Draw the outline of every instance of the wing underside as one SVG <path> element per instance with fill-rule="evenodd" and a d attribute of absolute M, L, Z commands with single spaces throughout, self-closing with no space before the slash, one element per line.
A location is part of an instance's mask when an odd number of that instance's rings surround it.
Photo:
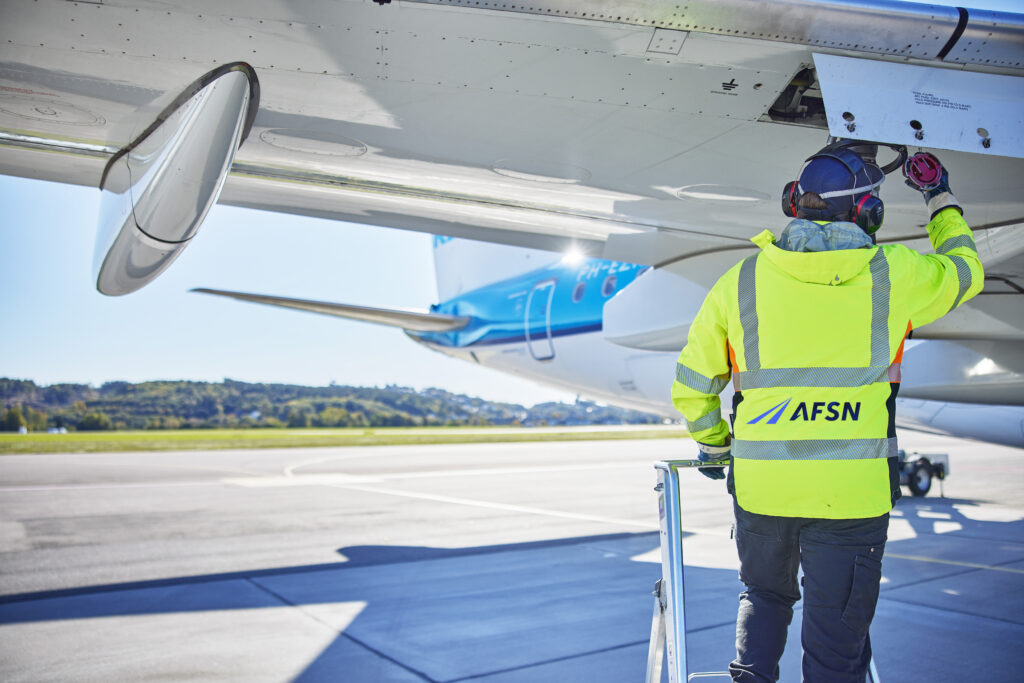
<path fill-rule="evenodd" d="M 963 102 L 939 92 L 908 92 L 907 110 L 886 111 L 888 141 L 946 145 L 950 123 L 938 113 L 957 112 L 963 143 L 939 150 L 974 232 L 990 281 L 969 307 L 920 333 L 941 337 L 1019 338 L 1022 324 L 1020 256 L 1024 251 L 1024 199 L 1019 192 L 1024 160 L 1013 155 L 1024 105 L 1024 16 L 891 3 L 718 2 L 669 3 L 650 0 L 628 4 L 563 0 L 482 9 L 470 1 L 414 2 L 203 3 L 198 0 L 114 0 L 100 4 L 44 1 L 2 4 L 0 17 L 0 172 L 97 186 L 108 164 L 163 115 L 201 75 L 243 59 L 260 81 L 259 107 L 249 133 L 236 153 L 220 198 L 221 203 L 559 251 L 572 247 L 591 256 L 646 264 L 705 288 L 750 248 L 749 237 L 780 224 L 778 197 L 782 186 L 840 124 L 849 136 L 880 123 L 861 112 L 831 111 L 817 73 L 818 55 L 839 59 L 861 77 L 874 68 L 915 69 L 937 88 L 946 76 L 999 78 L 1009 118 L 980 101 Z M 881 239 L 927 251 L 924 208 L 917 194 L 892 179 L 883 188 L 887 216 Z"/>
<path fill-rule="evenodd" d="M 309 2 L 297 7 L 265 3 L 219 3 L 215 9 L 199 1 L 76 3 L 45 1 L 5 4 L 0 16 L 0 167 L 2 172 L 97 185 L 104 166 L 210 66 L 246 60 L 258 75 L 263 93 L 252 131 L 238 152 L 220 201 L 243 206 L 557 250 L 573 244 L 588 254 L 658 264 L 709 249 L 739 245 L 778 218 L 778 190 L 830 133 L 814 65 L 816 52 L 947 70 L 966 69 L 1019 80 L 1024 64 L 1024 20 L 1019 16 L 974 12 L 964 26 L 956 10 L 895 3 L 885 10 L 868 3 L 721 2 L 639 2 L 626 13 L 617 3 L 556 1 L 484 11 L 471 2 Z M 1013 191 L 1024 162 L 1004 155 L 1007 136 L 990 120 L 989 147 L 945 155 L 974 225 L 993 225 L 1024 221 L 1024 207 Z M 888 237 L 901 240 L 920 232 L 923 214 L 917 196 L 894 182 L 886 190 Z M 968 39 L 988 27 L 982 51 L 966 49 Z M 925 117 L 926 142 L 938 137 Z"/>

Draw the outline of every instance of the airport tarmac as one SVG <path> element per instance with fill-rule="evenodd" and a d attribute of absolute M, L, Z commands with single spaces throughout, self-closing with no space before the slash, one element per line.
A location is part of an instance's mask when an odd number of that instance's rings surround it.
<path fill-rule="evenodd" d="M 693 457 L 693 444 L 685 439 L 271 450 L 14 456 L 0 457 L 0 681 L 273 681 L 559 683 L 631 683 L 643 681 L 653 605 L 651 590 L 660 573 L 653 461 Z M 902 498 L 893 514 L 872 638 L 881 681 L 1019 681 L 1024 660 L 1024 450 L 903 431 L 900 444 L 909 450 L 950 453 L 951 471 L 943 497 Z M 690 670 L 723 670 L 733 656 L 736 598 L 741 589 L 730 530 L 732 505 L 722 485 L 691 472 L 682 474 Z M 782 665 L 782 681 L 799 681 L 799 608 Z"/>

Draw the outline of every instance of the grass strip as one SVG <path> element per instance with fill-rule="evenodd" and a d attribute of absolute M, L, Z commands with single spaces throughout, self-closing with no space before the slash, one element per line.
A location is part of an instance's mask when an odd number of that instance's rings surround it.
<path fill-rule="evenodd" d="M 66 434 L 0 434 L 0 455 L 156 451 L 327 447 L 514 442 L 645 439 L 685 437 L 687 433 L 680 427 L 655 427 L 650 429 L 596 430 L 574 429 L 564 431 L 497 428 L 492 432 L 482 428 L 453 429 L 441 428 L 434 430 L 419 428 L 353 429 L 222 430 L 162 430 L 103 432 L 77 432 Z"/>

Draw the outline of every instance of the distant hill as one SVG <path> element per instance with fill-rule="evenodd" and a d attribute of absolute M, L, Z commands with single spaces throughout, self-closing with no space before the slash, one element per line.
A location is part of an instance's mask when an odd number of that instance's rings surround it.
<path fill-rule="evenodd" d="M 98 387 L 81 384 L 36 385 L 32 380 L 0 378 L 0 430 L 16 431 L 23 425 L 33 432 L 62 427 L 73 430 L 280 427 L 364 427 L 401 426 L 650 424 L 663 422 L 660 416 L 582 401 L 573 404 L 545 403 L 529 408 L 516 404 L 493 402 L 432 388 L 422 391 L 390 385 L 383 388 L 342 386 L 311 387 L 298 385 L 250 383 L 228 380 L 218 383 L 186 381 L 108 382 Z"/>

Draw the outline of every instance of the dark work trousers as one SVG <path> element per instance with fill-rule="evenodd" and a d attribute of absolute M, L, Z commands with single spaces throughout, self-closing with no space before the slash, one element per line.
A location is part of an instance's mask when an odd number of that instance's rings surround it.
<path fill-rule="evenodd" d="M 766 516 L 744 511 L 734 500 L 737 548 L 740 560 L 740 578 L 747 590 L 741 594 L 737 622 L 737 659 L 729 666 L 733 681 L 747 683 L 776 681 L 795 602 L 801 598 L 797 580 L 799 565 L 803 567 L 804 602 L 802 628 L 802 667 L 804 683 L 864 683 L 871 657 L 868 630 L 875 611 L 881 576 L 881 561 L 887 535 L 889 514 L 874 518 L 841 520 Z"/>

